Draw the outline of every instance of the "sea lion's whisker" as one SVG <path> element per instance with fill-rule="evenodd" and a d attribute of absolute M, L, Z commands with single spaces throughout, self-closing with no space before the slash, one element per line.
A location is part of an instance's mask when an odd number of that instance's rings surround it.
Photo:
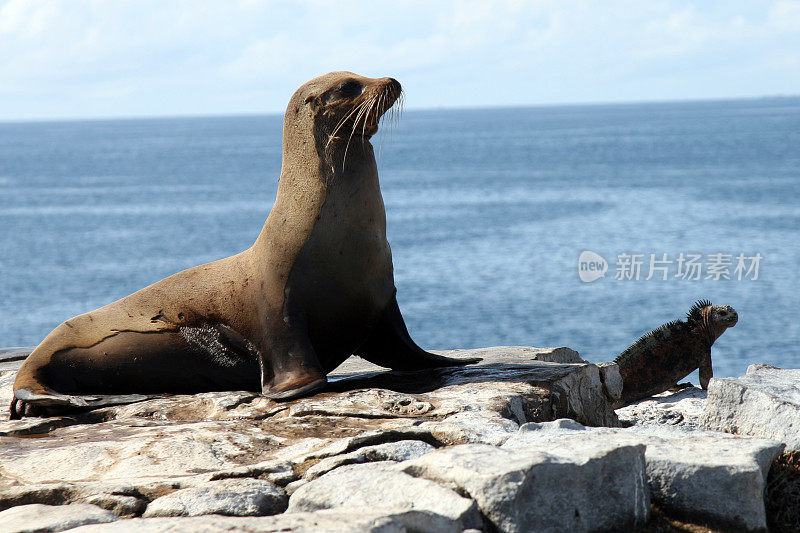
<path fill-rule="evenodd" d="M 383 157 L 382 156 L 382 149 L 383 141 L 385 137 L 385 132 L 384 128 L 380 128 L 379 148 L 378 153 L 379 151 L 379 158 Z M 386 98 L 386 94 L 384 92 L 379 99 L 378 109 L 378 113 L 379 112 L 384 109 L 384 103 Z M 379 124 L 383 119 L 385 115 L 385 109 L 381 115 L 380 114 L 379 120 Z"/>
<path fill-rule="evenodd" d="M 342 170 L 344 173 L 347 154 L 349 149 L 349 145 L 356 130 L 359 121 L 366 108 L 366 104 L 371 100 L 371 98 L 366 100 L 359 105 L 360 110 L 353 121 L 353 127 L 349 136 L 348 139 L 343 157 Z"/>
<path fill-rule="evenodd" d="M 379 107 L 375 107 L 378 103 L 382 94 L 371 97 L 372 102 L 364 118 L 362 126 L 362 145 L 364 140 L 363 137 L 366 132 L 366 127 L 369 120 L 369 117 L 374 107 L 376 111 L 376 118 L 379 111 Z M 379 122 L 379 118 L 375 122 Z"/>
<path fill-rule="evenodd" d="M 336 134 L 350 116 L 361 108 L 366 102 L 366 101 L 358 105 L 353 108 L 337 125 L 334 130 L 331 134 L 327 143 L 326 144 L 326 148 L 335 137 Z"/>

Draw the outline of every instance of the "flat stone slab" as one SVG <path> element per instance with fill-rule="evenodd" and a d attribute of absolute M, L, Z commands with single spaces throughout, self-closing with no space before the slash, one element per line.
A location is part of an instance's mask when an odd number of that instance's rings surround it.
<path fill-rule="evenodd" d="M 594 439 L 571 441 L 569 447 L 539 441 L 536 446 L 509 446 L 508 442 L 501 448 L 480 444 L 467 444 L 441 449 L 414 460 L 401 463 L 396 467 L 412 475 L 455 486 L 477 502 L 481 512 L 499 532 L 528 532 L 631 530 L 644 525 L 648 519 L 650 503 L 645 478 L 644 445 L 628 445 Z"/>
<path fill-rule="evenodd" d="M 153 500 L 147 507 L 143 517 L 184 516 L 197 516 L 213 514 L 232 516 L 261 516 L 277 514 L 282 512 L 287 508 L 288 498 L 283 490 L 268 481 L 255 479 L 229 479 L 205 483 L 198 486 L 179 490 Z"/>
<path fill-rule="evenodd" d="M 662 425 L 689 428 L 697 428 L 706 403 L 707 391 L 697 387 L 688 387 L 676 392 L 667 391 L 625 406 L 616 410 L 618 416 L 623 425 L 662 426 Z"/>
<path fill-rule="evenodd" d="M 349 453 L 327 457 L 307 470 L 303 476 L 305 480 L 312 480 L 334 469 L 345 465 L 372 462 L 392 461 L 396 462 L 415 459 L 436 449 L 432 445 L 416 440 L 409 440 L 370 446 L 366 446 Z"/>
<path fill-rule="evenodd" d="M 575 352 L 568 349 L 500 348 L 451 352 L 451 356 L 472 357 L 476 352 L 485 358 L 480 364 L 418 372 L 389 372 L 351 358 L 346 369 L 332 373 L 329 391 L 292 402 L 277 403 L 250 392 L 226 392 L 171 396 L 64 417 L 0 421 L 0 446 L 4 451 L 3 470 L 0 474 L 0 489 L 13 485 L 151 478 L 163 479 L 236 469 L 264 461 L 281 460 L 296 463 L 352 451 L 359 447 L 411 439 L 437 445 L 492 440 L 485 434 L 516 430 L 516 424 L 569 416 L 591 425 L 619 423 L 603 390 L 597 366 L 586 363 L 551 363 L 538 358 L 575 360 Z M 0 396 L 11 397 L 10 378 Z M 480 424 L 493 419 L 495 426 Z"/>
<path fill-rule="evenodd" d="M 463 529 L 457 522 L 432 513 L 418 510 L 398 511 L 379 511 L 356 508 L 341 508 L 343 509 L 298 513 L 285 513 L 280 515 L 265 517 L 238 517 L 210 516 L 179 518 L 144 518 L 81 527 L 69 531 L 77 533 L 128 533 L 133 531 L 144 533 L 180 532 L 195 533 L 213 532 L 284 533 L 387 533 L 411 531 L 422 533 L 462 533 Z"/>
<path fill-rule="evenodd" d="M 800 450 L 800 369 L 783 369 L 764 364 L 756 364 L 748 367 L 746 375 L 736 378 L 713 378 L 709 384 L 708 399 L 699 423 L 703 428 L 737 434 L 745 434 L 777 440 L 785 444 L 788 450 Z"/>
<path fill-rule="evenodd" d="M 319 488 L 327 476 L 339 476 L 348 468 L 420 458 L 438 447 L 469 443 L 501 444 L 525 423 L 569 416 L 589 425 L 618 425 L 599 367 L 585 362 L 570 348 L 500 347 L 446 352 L 453 357 L 484 357 L 480 364 L 413 372 L 391 372 L 353 357 L 330 375 L 328 390 L 310 397 L 279 404 L 252 392 L 237 391 L 168 396 L 66 416 L 9 421 L 5 409 L 0 416 L 0 447 L 3 457 L 0 473 L 0 510 L 31 504 L 65 505 L 73 503 L 94 504 L 120 517 L 147 515 L 135 523 L 160 528 L 163 520 L 205 520 L 186 517 L 148 518 L 153 515 L 215 513 L 240 514 L 280 512 L 285 504 L 284 488 L 292 493 L 297 511 L 303 509 L 302 496 Z M 374 474 L 425 487 L 420 496 L 402 500 L 403 491 L 395 495 L 394 508 L 371 521 L 357 522 L 367 530 L 377 524 L 439 524 L 444 528 L 482 527 L 475 503 L 434 482 L 394 471 Z M 0 401 L 9 401 L 15 370 L 21 365 L 25 350 L 6 352 L 0 370 Z M 249 484 L 278 484 L 274 507 L 267 506 Z M 457 506 L 439 507 L 443 497 L 425 499 L 427 494 L 446 494 L 467 507 L 452 515 Z M 331 501 L 314 509 L 346 504 Z M 430 510 L 418 512 L 425 500 Z M 134 524 L 126 520 L 120 528 Z"/>
<path fill-rule="evenodd" d="M 72 529 L 82 525 L 117 521 L 118 517 L 114 514 L 97 506 L 86 504 L 75 504 L 59 506 L 52 506 L 36 504 L 31 504 L 17 507 L 0 512 L 0 530 L 6 533 L 58 532 Z"/>
<path fill-rule="evenodd" d="M 405 473 L 392 470 L 387 463 L 373 463 L 343 466 L 304 485 L 295 491 L 290 498 L 288 513 L 347 507 L 356 507 L 361 509 L 416 510 L 423 510 L 445 517 L 458 523 L 462 529 L 482 528 L 482 521 L 475 502 L 459 495 L 450 489 L 428 480 L 415 478 Z"/>
<path fill-rule="evenodd" d="M 638 426 L 624 429 L 616 428 L 586 428 L 570 419 L 552 422 L 524 424 L 517 435 L 507 440 L 503 448 L 534 450 L 553 447 L 568 450 L 593 442 L 614 445 L 644 445 L 647 477 L 651 497 L 659 506 L 686 518 L 710 523 L 722 528 L 739 531 L 762 531 L 766 529 L 763 494 L 766 477 L 772 461 L 784 449 L 782 444 L 772 440 L 735 436 L 716 432 L 689 430 L 666 426 Z"/>

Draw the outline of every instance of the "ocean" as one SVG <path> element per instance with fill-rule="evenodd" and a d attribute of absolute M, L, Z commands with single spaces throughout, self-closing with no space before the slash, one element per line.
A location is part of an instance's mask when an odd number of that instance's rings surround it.
<path fill-rule="evenodd" d="M 684 316 L 696 299 L 734 306 L 740 322 L 721 337 L 712 350 L 716 377 L 741 375 L 751 363 L 800 368 L 800 97 L 751 100 L 454 110 L 405 111 L 397 124 L 374 137 L 400 305 L 413 339 L 429 350 L 503 345 L 570 346 L 592 362 L 610 360 L 650 329 Z M 281 161 L 281 115 L 255 116 L 0 123 L 0 346 L 33 346 L 63 320 L 101 306 L 185 268 L 237 253 L 253 243 L 275 198 Z"/>

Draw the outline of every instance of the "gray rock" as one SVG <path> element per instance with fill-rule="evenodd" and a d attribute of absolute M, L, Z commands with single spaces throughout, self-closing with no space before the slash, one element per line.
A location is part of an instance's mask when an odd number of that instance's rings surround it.
<path fill-rule="evenodd" d="M 0 527 L 4 533 L 22 533 L 55 532 L 63 531 L 87 524 L 94 524 L 115 521 L 119 519 L 115 514 L 96 506 L 87 504 L 74 504 L 59 506 L 52 506 L 37 504 L 31 504 L 17 507 L 0 512 Z"/>
<path fill-rule="evenodd" d="M 425 442 L 414 440 L 401 441 L 372 446 L 367 446 L 346 454 L 329 457 L 322 460 L 307 470 L 303 477 L 306 480 L 313 480 L 336 468 L 349 464 L 384 461 L 403 461 L 417 458 L 436 449 Z M 292 490 L 296 489 L 300 485 L 293 485 Z"/>
<path fill-rule="evenodd" d="M 145 510 L 147 506 L 147 502 L 139 497 L 129 495 L 115 494 L 94 494 L 85 498 L 83 502 L 97 506 L 112 512 L 121 517 L 129 517 L 141 515 Z"/>
<path fill-rule="evenodd" d="M 699 424 L 704 428 L 738 434 L 744 434 L 773 439 L 784 443 L 789 450 L 800 450 L 800 369 L 783 369 L 764 364 L 758 364 L 748 367 L 746 375 L 736 378 L 713 378 L 709 385 L 707 402 Z"/>
<path fill-rule="evenodd" d="M 274 446 L 275 438 L 255 427 L 242 425 L 232 421 L 220 421 L 177 424 L 133 419 L 126 421 L 112 421 L 99 424 L 79 424 L 54 430 L 46 437 L 16 439 L 3 445 L 11 452 L 3 461 L 4 476 L 26 483 L 51 483 L 55 481 L 124 480 L 139 477 L 150 477 L 157 479 L 230 469 L 241 466 L 241 458 L 252 454 L 252 450 L 266 450 Z M 256 454 L 253 462 L 266 457 Z"/>
<path fill-rule="evenodd" d="M 542 442 L 534 447 L 524 445 L 500 448 L 479 444 L 467 444 L 438 450 L 415 460 L 397 465 L 410 474 L 455 486 L 477 502 L 481 511 L 500 532 L 628 530 L 643 525 L 648 520 L 649 500 L 645 479 L 644 445 L 623 445 L 591 439 L 574 441 L 569 448 Z"/>
<path fill-rule="evenodd" d="M 197 516 L 211 514 L 234 516 L 260 516 L 278 514 L 286 509 L 288 499 L 284 491 L 267 481 L 252 479 L 230 479 L 210 482 L 197 487 L 179 490 L 154 500 L 149 504 L 143 517 L 186 516 Z"/>
<path fill-rule="evenodd" d="M 163 491 L 166 487 L 154 487 L 152 491 L 146 484 L 137 488 L 134 484 L 125 482 L 95 482 L 63 483 L 16 485 L 0 489 L 0 510 L 28 504 L 63 505 L 69 503 L 87 503 L 94 504 L 123 516 L 138 514 L 144 511 L 146 504 L 142 499 L 143 494 L 148 493 L 156 494 Z M 173 490 L 172 485 L 165 490 Z"/>
<path fill-rule="evenodd" d="M 271 482 L 277 485 L 283 486 L 297 479 L 297 476 L 294 471 L 290 462 L 278 460 L 270 460 L 249 465 L 223 470 L 213 472 L 206 477 L 210 481 L 234 478 L 245 478 L 249 477 L 266 479 Z"/>
<path fill-rule="evenodd" d="M 29 346 L 27 347 L 16 347 L 0 348 L 0 362 L 7 363 L 7 362 L 22 361 L 35 349 L 35 346 Z"/>
<path fill-rule="evenodd" d="M 495 347 L 460 350 L 438 351 L 436 353 L 449 356 L 466 357 L 476 357 L 493 359 L 499 351 L 516 360 L 523 361 L 539 361 L 556 363 L 579 364 L 584 364 L 588 363 L 586 360 L 582 359 L 577 351 L 567 347 L 540 347 L 518 346 L 495 346 Z"/>
<path fill-rule="evenodd" d="M 285 490 L 287 495 L 291 496 L 295 491 L 309 482 L 309 480 L 305 479 L 299 479 L 286 485 Z"/>
<path fill-rule="evenodd" d="M 463 411 L 450 416 L 441 421 L 423 423 L 419 427 L 430 432 L 437 440 L 450 444 L 479 443 L 494 445 L 500 445 L 508 438 L 516 433 L 519 428 L 518 424 L 493 411 L 476 410 L 478 411 Z"/>
<path fill-rule="evenodd" d="M 598 366 L 585 363 L 572 349 L 498 348 L 449 352 L 456 357 L 483 356 L 481 364 L 413 372 L 389 372 L 352 358 L 330 376 L 329 387 L 324 393 L 280 404 L 250 392 L 218 392 L 164 397 L 57 418 L 0 421 L 0 445 L 4 451 L 0 483 L 0 507 L 37 503 L 65 504 L 92 501 L 125 516 L 139 514 L 141 503 L 180 489 L 196 488 L 212 480 L 261 478 L 299 490 L 298 474 L 311 472 L 312 477 L 349 462 L 407 459 L 415 455 L 403 455 L 399 441 L 415 441 L 416 454 L 435 446 L 466 442 L 502 443 L 520 424 L 569 416 L 590 425 L 615 425 L 619 422 L 610 406 Z M 0 367 L 0 396 L 10 399 L 14 368 L 22 364 L 19 353 Z M 381 452 L 370 449 L 377 446 L 389 446 Z"/>
<path fill-rule="evenodd" d="M 775 441 L 704 431 L 693 431 L 667 426 L 639 426 L 626 429 L 580 427 L 573 421 L 568 420 L 539 424 L 525 424 L 517 436 L 508 440 L 504 446 L 517 449 L 538 449 L 555 446 L 568 450 L 591 441 L 623 445 L 646 445 L 645 459 L 648 483 L 652 500 L 664 508 L 675 511 L 682 516 L 731 530 L 765 530 L 766 524 L 763 497 L 766 476 L 771 462 L 781 451 L 783 446 Z"/>
<path fill-rule="evenodd" d="M 20 420 L 7 421 L 0 423 L 0 437 L 10 437 L 46 434 L 58 428 L 77 424 L 77 419 L 70 417 L 52 417 L 48 418 L 27 418 Z M 7 404 L 3 403 L 0 406 L 7 406 Z"/>
<path fill-rule="evenodd" d="M 640 425 L 644 426 L 657 425 L 664 425 L 688 428 L 695 428 L 699 427 L 699 421 L 706 404 L 707 391 L 697 387 L 690 387 L 674 392 L 668 391 L 617 409 L 616 412 L 623 425 Z"/>
<path fill-rule="evenodd" d="M 331 390 L 341 390 L 346 383 L 353 385 L 356 372 L 373 372 L 360 378 L 360 386 L 385 389 L 411 394 L 426 390 L 425 401 L 437 400 L 442 403 L 432 414 L 447 415 L 466 410 L 473 406 L 495 411 L 520 423 L 566 417 L 574 418 L 588 425 L 615 426 L 619 424 L 607 398 L 598 367 L 582 360 L 573 349 L 563 348 L 494 347 L 471 350 L 457 350 L 438 352 L 453 357 L 483 357 L 479 364 L 462 367 L 450 367 L 423 372 L 379 372 L 379 367 L 352 357 L 329 376 Z"/>
<path fill-rule="evenodd" d="M 433 513 L 417 510 L 400 511 L 372 510 L 357 508 L 338 509 L 304 513 L 285 513 L 280 515 L 265 517 L 227 517 L 215 515 L 198 517 L 134 519 L 109 524 L 86 526 L 75 529 L 74 533 L 127 533 L 133 531 L 140 533 L 184 532 L 191 533 L 219 533 L 228 532 L 271 533 L 279 532 L 286 533 L 400 533 L 404 532 L 427 533 L 462 533 L 462 528 L 458 522 Z"/>
<path fill-rule="evenodd" d="M 422 510 L 437 514 L 458 522 L 461 528 L 480 528 L 482 524 L 475 502 L 460 496 L 453 491 L 428 480 L 414 478 L 402 472 L 394 471 L 386 466 L 394 463 L 372 463 L 343 466 L 298 488 L 290 497 L 288 513 L 347 507 L 353 507 L 363 509 Z"/>
<path fill-rule="evenodd" d="M 622 393 L 624 384 L 617 363 L 611 362 L 601 362 L 596 364 L 600 371 L 600 378 L 604 388 L 607 397 L 613 404 L 620 400 Z"/>

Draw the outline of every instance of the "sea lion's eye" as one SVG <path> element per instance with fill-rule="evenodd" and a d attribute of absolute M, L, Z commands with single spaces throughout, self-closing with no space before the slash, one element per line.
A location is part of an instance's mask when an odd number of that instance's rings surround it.
<path fill-rule="evenodd" d="M 361 94 L 363 90 L 363 86 L 359 82 L 350 80 L 344 83 L 340 86 L 338 90 L 344 96 L 348 97 L 352 97 L 357 96 Z"/>

